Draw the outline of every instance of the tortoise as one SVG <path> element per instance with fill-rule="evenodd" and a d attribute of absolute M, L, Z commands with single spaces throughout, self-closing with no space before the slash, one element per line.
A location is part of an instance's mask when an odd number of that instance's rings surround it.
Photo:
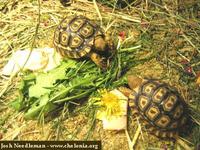
<path fill-rule="evenodd" d="M 91 58 L 92 61 L 101 68 L 106 69 L 109 65 L 108 61 L 109 61 L 113 53 L 113 45 L 109 38 L 109 40 L 107 39 L 102 29 L 96 24 L 86 17 L 79 15 L 81 16 L 72 16 L 71 18 L 67 18 L 67 17 L 62 20 L 55 31 L 54 36 L 54 45 L 56 49 L 61 55 L 61 56 L 76 59 L 87 57 Z"/>
<path fill-rule="evenodd" d="M 136 76 L 127 76 L 129 88 L 124 87 L 120 87 L 119 90 L 125 95 L 129 97 L 129 104 L 133 111 L 133 115 L 139 115 L 143 121 L 148 131 L 149 131 L 155 135 L 160 138 L 164 138 L 175 139 L 178 135 L 181 129 L 183 129 L 188 119 L 188 111 L 186 103 L 176 89 L 172 87 L 165 83 L 155 79 L 143 79 Z"/>

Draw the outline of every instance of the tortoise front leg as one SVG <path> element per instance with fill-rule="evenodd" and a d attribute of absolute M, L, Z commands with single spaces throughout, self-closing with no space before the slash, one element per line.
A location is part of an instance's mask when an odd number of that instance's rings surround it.
<path fill-rule="evenodd" d="M 107 64 L 107 59 L 104 57 L 103 57 L 96 53 L 92 52 L 90 53 L 88 54 L 90 55 L 88 55 L 94 63 L 98 66 L 103 69 L 106 69 L 108 65 Z"/>

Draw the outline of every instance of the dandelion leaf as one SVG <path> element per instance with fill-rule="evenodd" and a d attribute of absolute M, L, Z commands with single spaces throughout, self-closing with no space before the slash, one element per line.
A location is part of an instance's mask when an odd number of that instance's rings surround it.
<path fill-rule="evenodd" d="M 54 83 L 55 85 L 56 81 L 61 80 L 66 78 L 66 69 L 68 68 L 72 68 L 76 67 L 76 62 L 71 60 L 70 60 L 66 62 L 63 62 L 60 66 L 53 70 L 47 73 L 43 73 L 38 75 L 36 78 L 36 84 L 30 87 L 29 90 L 29 97 L 34 97 L 38 98 L 43 95 L 45 94 L 49 94 L 54 86 Z"/>
<path fill-rule="evenodd" d="M 44 95 L 33 104 L 30 109 L 26 112 L 24 117 L 27 119 L 31 119 L 39 117 L 40 113 L 44 113 L 44 114 L 51 111 L 51 110 L 55 109 L 56 105 L 53 104 L 49 102 L 49 98 L 48 94 L 46 94 Z"/>

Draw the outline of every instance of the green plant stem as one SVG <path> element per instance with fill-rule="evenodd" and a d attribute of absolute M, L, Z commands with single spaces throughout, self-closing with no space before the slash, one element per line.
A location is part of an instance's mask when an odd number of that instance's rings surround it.
<path fill-rule="evenodd" d="M 88 89 L 88 90 L 78 95 L 73 96 L 64 98 L 65 99 L 61 99 L 53 102 L 54 103 L 60 103 L 70 101 L 76 99 L 82 98 L 85 97 L 90 93 L 96 89 L 97 88 L 91 88 L 93 89 Z"/>

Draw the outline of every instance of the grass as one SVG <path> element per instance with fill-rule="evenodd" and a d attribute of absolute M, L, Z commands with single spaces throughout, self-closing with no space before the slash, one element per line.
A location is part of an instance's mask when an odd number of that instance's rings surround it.
<path fill-rule="evenodd" d="M 0 34 L 0 68 L 2 69 L 13 52 L 19 49 L 33 48 L 38 47 L 52 47 L 53 33 L 62 18 L 73 14 L 84 15 L 101 25 L 104 30 L 113 37 L 115 44 L 119 46 L 121 50 L 134 52 L 134 57 L 139 59 L 133 66 L 129 73 L 136 74 L 145 77 L 152 77 L 161 79 L 176 87 L 189 104 L 191 111 L 191 116 L 194 123 L 189 135 L 181 134 L 182 139 L 176 142 L 161 140 L 147 133 L 141 121 L 129 116 L 129 125 L 128 130 L 130 137 L 134 142 L 135 149 L 172 149 L 194 149 L 195 146 L 200 143 L 200 97 L 199 86 L 195 83 L 200 67 L 200 20 L 195 15 L 193 8 L 188 8 L 179 13 L 168 5 L 161 4 L 157 2 L 147 1 L 138 5 L 130 6 L 130 9 L 118 10 L 114 1 L 103 1 L 104 5 L 95 1 L 77 0 L 70 6 L 65 9 L 58 1 L 16 0 L 12 1 L 10 0 L 6 2 L 0 1 L 0 15 L 1 19 L 0 24 L 1 29 Z M 92 101 L 86 101 L 81 104 L 76 102 L 70 103 L 45 118 L 42 115 L 40 124 L 34 120 L 24 120 L 24 116 L 23 112 L 16 112 L 7 105 L 17 97 L 17 86 L 23 75 L 20 73 L 9 77 L 1 76 L 0 83 L 0 115 L 2 119 L 0 121 L 0 138 L 6 140 L 102 140 L 104 149 L 128 149 L 128 142 L 124 132 L 110 132 L 102 130 L 102 123 L 94 119 L 96 107 Z M 125 39 L 119 42 L 118 38 L 119 32 L 125 32 Z M 192 73 L 188 71 L 188 67 L 192 67 Z"/>

